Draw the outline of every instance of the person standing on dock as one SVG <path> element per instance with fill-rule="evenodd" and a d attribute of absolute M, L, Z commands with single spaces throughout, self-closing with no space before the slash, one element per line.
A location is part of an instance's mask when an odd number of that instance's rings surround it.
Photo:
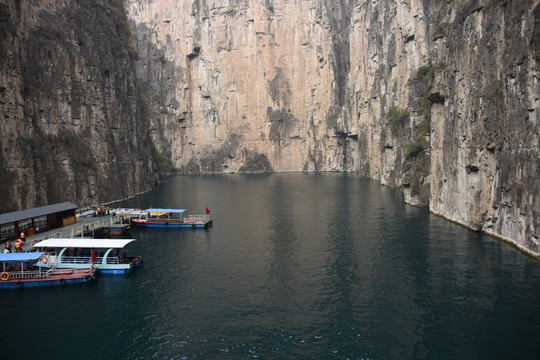
<path fill-rule="evenodd" d="M 18 253 L 22 252 L 22 251 L 21 244 L 22 246 L 22 241 L 21 239 L 17 239 L 15 243 L 15 252 Z"/>
<path fill-rule="evenodd" d="M 5 245 L 5 248 L 4 253 L 11 253 L 11 242 L 9 241 L 7 241 Z"/>
<path fill-rule="evenodd" d="M 20 233 L 20 238 L 23 243 L 25 240 L 25 235 L 24 231 Z"/>

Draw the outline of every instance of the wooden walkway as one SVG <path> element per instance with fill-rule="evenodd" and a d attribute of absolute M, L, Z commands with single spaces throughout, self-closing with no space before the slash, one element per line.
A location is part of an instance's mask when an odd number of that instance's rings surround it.
<path fill-rule="evenodd" d="M 127 212 L 123 209 L 111 209 L 109 215 L 97 216 L 90 215 L 78 217 L 76 219 L 76 223 L 71 225 L 42 232 L 26 237 L 25 243 L 23 245 L 23 251 L 33 251 L 33 246 L 34 242 L 38 242 L 46 238 L 63 238 L 86 237 L 93 237 L 103 235 L 108 233 L 111 226 L 117 225 L 122 223 L 129 224 L 131 217 L 138 216 L 139 211 Z M 120 214 L 123 219 L 119 219 L 119 214 Z M 12 240 L 12 247 L 14 243 Z M 114 212 L 115 216 L 112 215 Z"/>

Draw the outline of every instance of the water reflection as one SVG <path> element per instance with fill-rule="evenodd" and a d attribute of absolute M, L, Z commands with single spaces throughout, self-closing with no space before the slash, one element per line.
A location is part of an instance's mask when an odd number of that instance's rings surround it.
<path fill-rule="evenodd" d="M 2 309 L 22 309 L 22 312 L 5 311 L 2 320 L 7 324 L 37 323 L 49 325 L 50 332 L 31 340 L 44 357 L 56 356 L 58 348 L 81 359 L 89 358 L 116 359 L 153 358 L 159 359 L 304 358 L 356 359 L 361 358 L 534 358 L 537 354 L 536 335 L 540 330 L 540 317 L 535 310 L 540 300 L 540 268 L 537 263 L 503 243 L 474 233 L 429 214 L 427 209 L 405 206 L 400 192 L 350 174 L 274 174 L 260 175 L 173 176 L 155 191 L 122 204 L 129 207 L 163 207 L 186 208 L 195 214 L 210 208 L 214 226 L 208 230 L 166 231 L 132 230 L 131 236 L 137 239 L 130 250 L 145 257 L 144 266 L 128 276 L 100 278 L 96 284 L 53 289 L 28 289 L 0 294 Z M 22 359 L 34 356 L 34 350 L 24 346 L 23 337 L 14 337 L 7 345 L 7 352 L 15 349 Z M 56 316 L 53 309 L 61 308 L 66 316 Z M 24 330 L 16 325 L 14 332 Z"/>

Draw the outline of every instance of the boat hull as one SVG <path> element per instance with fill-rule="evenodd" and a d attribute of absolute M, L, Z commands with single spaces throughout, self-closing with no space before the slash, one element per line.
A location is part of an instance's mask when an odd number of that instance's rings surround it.
<path fill-rule="evenodd" d="M 100 274 L 126 274 L 132 272 L 135 266 L 135 263 L 131 262 L 130 263 L 120 264 L 99 264 L 97 263 L 93 265 Z M 57 263 L 55 268 L 62 269 L 76 269 L 78 270 L 88 268 L 88 264 L 77 264 L 61 263 Z M 38 265 L 44 268 L 50 268 L 51 266 L 42 263 Z"/>
<path fill-rule="evenodd" d="M 165 222 L 160 221 L 144 220 L 132 219 L 132 223 L 138 227 L 149 228 L 183 228 L 187 229 L 192 228 L 197 228 L 202 229 L 210 227 L 212 225 L 212 221 L 204 222 L 175 222 L 171 221 Z"/>
<path fill-rule="evenodd" d="M 121 224 L 114 224 L 109 227 L 109 235 L 122 235 L 128 232 L 130 229 L 129 225 Z"/>
<path fill-rule="evenodd" d="M 85 269 L 71 269 L 67 270 L 63 269 L 56 270 L 53 274 L 47 277 L 19 278 L 11 278 L 7 280 L 0 281 L 0 289 L 10 289 L 25 288 L 38 287 L 55 286 L 76 284 L 89 282 L 94 279 L 95 268 L 89 268 Z"/>
<path fill-rule="evenodd" d="M 109 268 L 103 269 L 105 268 L 99 269 L 99 273 L 101 274 L 110 275 L 118 275 L 125 274 L 129 273 L 133 271 L 133 267 L 129 267 L 131 268 Z"/>

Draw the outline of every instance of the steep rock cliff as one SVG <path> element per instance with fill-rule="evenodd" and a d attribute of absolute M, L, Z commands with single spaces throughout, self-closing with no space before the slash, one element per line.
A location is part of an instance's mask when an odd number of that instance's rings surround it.
<path fill-rule="evenodd" d="M 127 197 L 151 188 L 157 180 L 151 159 L 151 141 L 147 124 L 138 96 L 133 60 L 134 52 L 130 44 L 131 33 L 121 1 L 90 1 L 39 0 L 35 1 L 0 1 L 0 169 L 0 181 L 3 185 L 0 189 L 0 212 L 6 212 L 64 201 L 73 201 L 82 207 Z"/>
<path fill-rule="evenodd" d="M 112 0 L 72 1 L 62 0 L 0 1 L 0 168 L 2 212 L 67 200 L 83 206 L 124 198 L 148 189 L 159 180 L 158 167 L 173 166 L 186 173 L 286 171 L 354 171 L 403 189 L 408 203 L 429 205 L 431 211 L 468 227 L 502 237 L 534 255 L 539 255 L 540 170 L 538 113 L 540 107 L 539 62 L 540 14 L 539 0 L 514 1 L 502 0 L 343 0 L 279 1 L 215 0 Z"/>
<path fill-rule="evenodd" d="M 540 24 L 539 1 L 470 1 L 452 8 L 441 5 L 431 11 L 430 35 L 432 40 L 430 57 L 438 66 L 432 91 L 444 98 L 444 103 L 433 107 L 431 172 L 432 176 L 430 209 L 436 213 L 475 229 L 515 241 L 517 245 L 536 254 L 540 254 L 540 184 L 539 129 L 540 91 L 538 62 L 540 51 L 538 32 Z"/>
<path fill-rule="evenodd" d="M 136 49 L 139 56 L 138 76 L 148 83 L 152 136 L 159 151 L 167 155 L 181 172 L 192 173 L 307 170 L 324 171 L 355 171 L 404 190 L 408 203 L 429 205 L 431 211 L 463 225 L 507 239 L 528 252 L 539 255 L 539 137 L 538 118 L 540 93 L 538 67 L 539 1 L 475 0 L 436 1 L 420 0 L 298 1 L 194 0 L 176 1 L 124 0 L 128 16 L 137 35 Z"/>

